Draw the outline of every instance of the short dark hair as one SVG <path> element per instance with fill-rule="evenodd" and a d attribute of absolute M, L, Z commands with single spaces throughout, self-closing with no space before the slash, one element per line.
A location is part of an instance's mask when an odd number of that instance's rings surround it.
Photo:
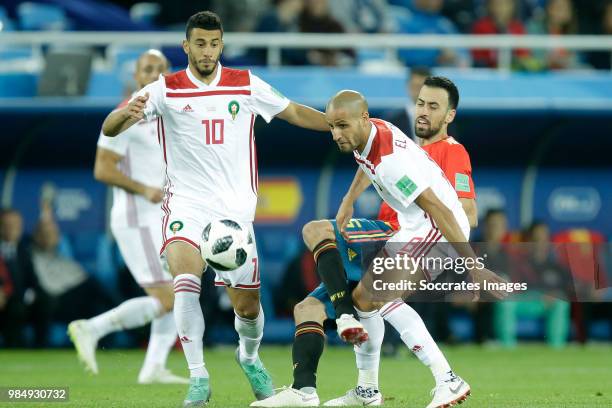
<path fill-rule="evenodd" d="M 430 76 L 424 81 L 424 86 L 427 86 L 437 88 L 441 88 L 447 91 L 449 102 L 449 107 L 456 110 L 459 102 L 459 93 L 458 89 L 454 83 L 449 79 L 445 77 L 439 76 Z"/>
<path fill-rule="evenodd" d="M 189 39 L 192 29 L 197 28 L 208 30 L 220 30 L 223 37 L 223 29 L 221 21 L 218 15 L 213 12 L 209 11 L 202 11 L 193 15 L 188 19 L 186 27 L 186 38 Z"/>

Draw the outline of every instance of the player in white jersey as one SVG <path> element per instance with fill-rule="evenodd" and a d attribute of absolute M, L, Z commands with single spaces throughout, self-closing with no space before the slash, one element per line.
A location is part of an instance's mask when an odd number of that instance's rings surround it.
<path fill-rule="evenodd" d="M 339 210 L 344 221 L 339 220 L 339 225 L 345 225 L 351 216 L 354 199 L 371 183 L 384 201 L 397 212 L 400 229 L 387 243 L 386 247 L 393 257 L 399 243 L 414 243 L 409 246 L 408 256 L 415 258 L 424 257 L 435 250 L 437 256 L 462 257 L 466 259 L 476 259 L 475 254 L 467 243 L 469 236 L 469 222 L 455 191 L 440 168 L 424 151 L 392 124 L 381 120 L 369 118 L 366 101 L 360 93 L 352 91 L 342 91 L 335 95 L 328 104 L 326 114 L 334 140 L 342 152 L 353 153 L 360 168 Z M 397 330 L 408 347 L 431 370 L 436 383 L 429 408 L 450 406 L 465 400 L 470 392 L 470 386 L 453 372 L 444 356 L 432 338 L 419 315 L 397 295 L 408 297 L 415 291 L 407 290 L 393 292 L 377 291 L 366 275 L 353 291 L 353 301 L 362 319 L 373 313 L 377 312 Z M 497 275 L 485 268 L 468 269 L 469 278 L 481 287 L 484 280 L 491 282 L 504 282 Z M 416 283 L 423 280 L 434 280 L 442 271 L 434 268 L 426 271 L 418 268 L 413 274 L 405 273 L 400 277 Z M 500 298 L 504 296 L 503 292 L 491 291 L 492 295 Z M 434 245 L 447 241 L 449 245 Z M 417 129 L 425 125 L 417 123 Z"/>
<path fill-rule="evenodd" d="M 189 65 L 186 70 L 160 78 L 140 91 L 125 108 L 111 113 L 104 122 L 103 130 L 107 136 L 116 136 L 143 118 L 158 118 L 160 142 L 166 167 L 166 184 L 163 204 L 163 245 L 161 251 L 167 260 L 174 279 L 175 303 L 174 312 L 179 335 L 190 371 L 190 386 L 183 406 L 203 406 L 210 397 L 209 376 L 204 364 L 202 345 L 204 322 L 199 302 L 201 276 L 206 266 L 201 257 L 198 246 L 203 228 L 213 219 L 226 218 L 242 222 L 252 228 L 257 197 L 257 163 L 253 130 L 255 116 L 260 115 L 268 122 L 275 116 L 301 127 L 323 131 L 329 128 L 322 112 L 291 102 L 269 85 L 246 70 L 238 70 L 221 67 L 219 60 L 223 47 L 221 22 L 216 14 L 207 11 L 195 14 L 188 20 L 183 48 L 188 57 Z M 216 285 L 225 285 L 235 312 L 235 328 L 239 335 L 239 346 L 236 354 L 238 363 L 247 376 L 257 400 L 273 395 L 272 380 L 258 357 L 258 349 L 262 338 L 264 318 L 259 299 L 260 276 L 256 249 L 253 258 L 237 270 L 228 272 L 216 271 Z"/>
<path fill-rule="evenodd" d="M 72 322 L 69 326 L 69 334 L 74 343 L 80 358 L 90 372 L 98 373 L 95 351 L 99 339 L 112 332 L 139 327 L 151 322 L 151 333 L 144 364 L 138 376 L 138 382 L 142 384 L 155 383 L 188 383 L 187 379 L 173 375 L 166 368 L 167 355 L 178 338 L 172 312 L 174 297 L 171 276 L 158 257 L 158 252 L 161 247 L 159 208 L 163 195 L 161 188 L 164 182 L 164 167 L 157 137 L 157 122 L 142 120 L 125 132 L 122 138 L 110 138 L 101 133 L 98 142 L 94 173 L 96 179 L 113 187 L 113 202 L 110 226 L 126 264 L 137 283 L 143 288 L 147 295 L 126 301 L 117 307 L 91 319 Z M 141 54 L 136 64 L 135 77 L 139 89 L 156 80 L 161 73 L 167 72 L 168 63 L 164 55 L 154 49 Z M 126 100 L 118 108 L 128 105 Z"/>

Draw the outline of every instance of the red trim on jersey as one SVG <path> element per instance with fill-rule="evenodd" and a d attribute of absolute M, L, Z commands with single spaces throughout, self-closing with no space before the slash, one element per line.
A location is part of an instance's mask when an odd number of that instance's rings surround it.
<path fill-rule="evenodd" d="M 259 289 L 261 285 L 259 282 L 258 284 L 252 285 L 238 284 L 234 286 L 233 285 L 234 288 L 245 289 Z M 214 284 L 215 286 L 233 287 L 232 286 L 228 284 L 222 281 L 215 281 Z"/>
<path fill-rule="evenodd" d="M 166 88 L 171 89 L 196 89 L 199 87 L 193 83 L 189 78 L 187 74 L 186 69 L 172 74 L 165 75 Z"/>
<path fill-rule="evenodd" d="M 375 168 L 380 163 L 382 157 L 393 153 L 393 134 L 391 130 L 387 125 L 385 121 L 378 119 L 370 119 L 370 122 L 375 126 L 377 131 L 368 154 L 367 159 Z"/>
<path fill-rule="evenodd" d="M 376 174 L 375 169 L 375 167 L 370 163 L 361 159 L 356 156 L 355 155 L 355 160 L 359 163 L 364 165 L 365 166 L 370 170 L 372 174 Z"/>
<path fill-rule="evenodd" d="M 164 161 L 167 165 L 166 143 L 165 130 L 165 128 L 162 117 L 159 117 L 161 126 L 162 142 L 164 143 L 162 144 Z"/>
<path fill-rule="evenodd" d="M 251 116 L 250 130 L 249 139 L 249 151 L 250 173 L 250 178 L 252 190 L 257 195 L 257 182 L 256 180 L 257 174 L 256 165 L 257 167 L 256 158 L 256 151 L 254 154 L 254 147 L 255 143 L 254 136 L 254 124 L 255 116 L 253 113 Z M 253 167 L 255 162 L 255 168 Z"/>
<path fill-rule="evenodd" d="M 236 86 L 234 87 L 250 86 L 250 76 L 248 70 L 235 69 L 223 67 L 221 73 L 220 81 L 217 86 Z"/>
<path fill-rule="evenodd" d="M 196 249 L 198 250 L 201 248 L 196 243 L 189 239 L 185 237 L 175 236 L 165 241 L 160 251 L 160 254 L 163 254 L 169 244 L 175 241 L 182 241 L 187 243 L 191 245 Z"/>
<path fill-rule="evenodd" d="M 250 289 L 256 289 L 260 288 L 261 284 L 259 283 L 253 285 L 241 284 L 237 284 L 234 286 L 235 288 Z"/>
<path fill-rule="evenodd" d="M 212 91 L 190 92 L 186 93 L 168 92 L 166 94 L 167 97 L 181 98 L 196 97 L 210 96 L 221 95 L 251 95 L 251 90 L 242 90 L 238 89 L 236 90 L 218 90 Z"/>

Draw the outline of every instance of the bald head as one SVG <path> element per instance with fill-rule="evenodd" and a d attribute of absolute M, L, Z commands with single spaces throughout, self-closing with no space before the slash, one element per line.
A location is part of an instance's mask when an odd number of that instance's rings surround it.
<path fill-rule="evenodd" d="M 168 61 L 162 52 L 155 49 L 150 49 L 141 54 L 137 60 L 135 74 L 135 79 L 139 86 L 141 88 L 158 79 L 159 75 L 167 72 L 169 67 Z"/>
<path fill-rule="evenodd" d="M 369 120 L 368 105 L 366 100 L 360 92 L 349 90 L 343 90 L 334 95 L 327 104 L 325 113 L 326 119 L 329 124 L 333 138 L 342 152 L 349 152 L 356 150 L 363 149 L 368 139 L 371 127 L 372 126 Z"/>
<path fill-rule="evenodd" d="M 368 106 L 367 102 L 361 93 L 351 90 L 342 90 L 334 95 L 327 104 L 326 111 L 342 109 L 352 116 L 356 116 L 361 117 L 364 113 L 368 112 Z"/>

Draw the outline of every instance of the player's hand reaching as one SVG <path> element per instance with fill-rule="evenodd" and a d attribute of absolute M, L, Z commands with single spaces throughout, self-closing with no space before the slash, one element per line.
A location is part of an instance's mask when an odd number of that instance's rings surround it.
<path fill-rule="evenodd" d="M 490 270 L 485 268 L 474 268 L 469 272 L 469 276 L 473 282 L 479 284 L 480 290 L 475 290 L 474 293 L 473 301 L 478 301 L 480 298 L 480 291 L 483 290 L 490 294 L 497 299 L 503 299 L 508 296 L 508 292 L 503 290 L 487 289 L 485 287 L 485 280 L 487 285 L 491 286 L 492 283 L 496 286 L 502 283 L 507 283 L 507 281 L 496 274 Z"/>
<path fill-rule="evenodd" d="M 336 224 L 342 234 L 344 235 L 347 224 L 349 223 L 353 215 L 353 211 L 354 211 L 352 203 L 347 201 L 343 199 L 341 204 L 336 215 Z"/>
<path fill-rule="evenodd" d="M 144 110 L 147 102 L 149 98 L 149 94 L 146 92 L 144 96 L 138 96 L 131 101 L 129 103 L 126 108 L 126 111 L 130 119 L 140 120 L 144 118 Z"/>
<path fill-rule="evenodd" d="M 149 201 L 153 203 L 158 203 L 162 201 L 163 197 L 163 192 L 160 188 L 145 186 L 144 190 L 142 195 Z"/>

